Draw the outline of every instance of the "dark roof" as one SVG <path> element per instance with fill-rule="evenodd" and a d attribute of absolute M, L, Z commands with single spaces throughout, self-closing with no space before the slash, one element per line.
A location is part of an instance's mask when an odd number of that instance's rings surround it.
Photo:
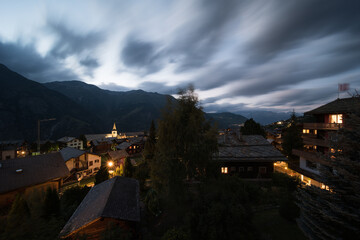
<path fill-rule="evenodd" d="M 87 134 L 89 135 L 85 135 L 86 140 L 90 142 L 90 141 L 94 140 L 101 139 L 105 138 L 107 135 L 108 134 Z"/>
<path fill-rule="evenodd" d="M 222 161 L 228 161 L 265 162 L 283 161 L 287 161 L 287 158 L 267 141 L 263 136 L 259 135 L 244 135 L 239 138 L 234 134 L 227 134 L 219 137 L 219 141 L 220 145 L 219 150 L 214 159 Z"/>
<path fill-rule="evenodd" d="M 57 140 L 58 142 L 67 143 L 75 139 L 75 137 L 70 137 L 67 136 L 63 137 Z"/>
<path fill-rule="evenodd" d="M 16 190 L 21 188 L 35 185 L 47 182 L 54 179 L 61 178 L 65 177 L 69 175 L 69 171 L 64 162 L 62 157 L 60 153 L 52 153 L 36 156 L 31 156 L 20 158 L 5 160 L 0 161 L 1 166 L 0 169 L 0 193 L 4 193 Z M 22 169 L 21 173 L 16 171 Z"/>
<path fill-rule="evenodd" d="M 84 154 L 86 152 L 84 151 L 69 147 L 67 147 L 60 150 L 60 151 L 62 158 L 63 156 L 64 161 L 68 161 L 69 159 L 78 157 Z"/>
<path fill-rule="evenodd" d="M 139 188 L 139 184 L 136 179 L 121 177 L 114 177 L 93 187 L 83 200 L 64 227 L 60 233 L 60 237 L 65 237 L 72 233 L 76 232 L 88 224 L 102 217 L 111 218 L 122 220 L 140 222 Z"/>
<path fill-rule="evenodd" d="M 120 150 L 124 150 L 128 148 L 128 147 L 132 145 L 128 142 L 124 142 L 122 143 L 115 147 Z"/>
<path fill-rule="evenodd" d="M 120 150 L 116 151 L 109 151 L 108 154 L 112 160 L 115 160 L 124 158 L 129 156 L 129 154 L 125 151 L 127 150 Z"/>
<path fill-rule="evenodd" d="M 334 114 L 349 113 L 353 113 L 360 110 L 360 97 L 351 97 L 353 98 L 336 99 L 336 100 L 319 107 L 310 111 L 303 113 L 307 115 L 326 114 Z"/>

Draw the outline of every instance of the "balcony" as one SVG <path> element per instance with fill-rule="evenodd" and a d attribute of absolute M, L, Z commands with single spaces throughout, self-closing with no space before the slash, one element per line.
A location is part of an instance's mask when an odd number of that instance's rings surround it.
<path fill-rule="evenodd" d="M 300 150 L 294 149 L 293 148 L 292 153 L 295 155 L 303 158 L 312 162 L 317 162 L 323 164 L 325 164 L 324 157 L 325 156 L 321 153 L 315 151 L 313 152 L 308 152 Z"/>
<path fill-rule="evenodd" d="M 338 129 L 342 128 L 343 124 L 339 123 L 304 123 L 303 126 L 304 129 L 314 129 L 331 130 L 340 130 Z"/>
<path fill-rule="evenodd" d="M 307 145 L 313 145 L 326 147 L 330 147 L 330 142 L 328 140 L 313 138 L 305 136 L 302 136 L 303 140 L 303 143 Z"/>

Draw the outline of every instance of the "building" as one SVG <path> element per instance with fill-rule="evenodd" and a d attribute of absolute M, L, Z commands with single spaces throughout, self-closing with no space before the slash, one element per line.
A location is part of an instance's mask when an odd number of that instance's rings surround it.
<path fill-rule="evenodd" d="M 119 166 L 124 164 L 127 157 L 129 157 L 129 155 L 126 150 L 118 150 L 116 151 L 110 151 L 106 153 L 106 156 L 108 160 L 113 162 L 115 166 Z"/>
<path fill-rule="evenodd" d="M 37 190 L 44 191 L 48 188 L 54 188 L 58 190 L 61 187 L 63 178 L 67 177 L 70 173 L 66 166 L 60 153 L 50 153 L 52 154 L 47 154 L 35 156 L 28 156 L 21 158 L 0 161 L 0 207 L 9 204 L 14 200 L 17 193 L 24 193 L 25 195 Z"/>
<path fill-rule="evenodd" d="M 287 158 L 285 157 L 263 137 L 260 135 L 243 135 L 233 132 L 228 132 L 218 137 L 219 147 L 219 151 L 214 157 L 215 161 L 219 162 L 220 166 L 220 170 L 222 174 L 236 174 L 243 178 L 252 179 L 271 178 L 272 174 L 274 171 L 274 164 L 279 161 L 287 161 Z"/>
<path fill-rule="evenodd" d="M 67 167 L 70 172 L 75 178 L 77 180 L 82 179 L 83 177 L 91 175 L 95 173 L 100 169 L 101 163 L 101 157 L 95 154 L 89 153 L 84 151 L 69 147 L 60 150 L 60 152 L 64 162 L 65 162 Z"/>
<path fill-rule="evenodd" d="M 10 141 L 1 141 L 0 144 L 0 160 L 12 159 L 17 158 L 24 157 L 29 154 L 28 148 L 26 142 L 22 140 L 12 140 Z"/>
<path fill-rule="evenodd" d="M 118 226 L 136 233 L 137 223 L 140 223 L 140 205 L 139 182 L 135 179 L 120 177 L 114 177 L 93 187 L 83 200 L 59 234 L 61 238 L 73 239 L 78 234 L 86 234 L 88 239 L 100 239 L 101 233 L 106 230 L 110 223 L 113 223 Z"/>
<path fill-rule="evenodd" d="M 82 150 L 83 148 L 83 141 L 78 139 L 74 137 L 69 137 L 65 136 L 57 140 L 58 144 L 59 142 L 60 147 L 70 147 Z"/>
<path fill-rule="evenodd" d="M 304 144 L 304 148 L 301 150 L 294 149 L 293 154 L 300 157 L 300 171 L 304 176 L 310 178 L 308 184 L 317 186 L 325 189 L 324 185 L 316 181 L 320 173 L 319 168 L 320 170 L 321 162 L 325 155 L 335 150 L 331 148 L 331 142 L 332 138 L 337 131 L 342 128 L 347 116 L 350 114 L 360 110 L 360 97 L 353 97 L 351 98 L 338 99 L 310 111 L 303 113 L 307 116 L 312 117 L 313 121 L 303 123 L 303 134 L 302 136 Z"/>

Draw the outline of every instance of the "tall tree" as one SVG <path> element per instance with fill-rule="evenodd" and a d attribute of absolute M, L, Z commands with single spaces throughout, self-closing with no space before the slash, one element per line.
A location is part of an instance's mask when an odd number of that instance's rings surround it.
<path fill-rule="evenodd" d="M 348 118 L 344 118 L 344 128 L 338 131 L 332 138 L 332 150 L 322 162 L 321 173 L 322 182 L 329 187 L 330 191 L 314 187 L 308 187 L 300 189 L 298 197 L 301 211 L 301 222 L 304 229 L 311 239 L 353 239 L 360 235 L 360 150 L 360 113 L 353 114 Z"/>
<path fill-rule="evenodd" d="M 244 125 L 240 130 L 243 135 L 261 135 L 265 137 L 266 137 L 266 133 L 265 131 L 260 124 L 256 122 L 251 118 L 246 121 L 245 121 Z"/>
<path fill-rule="evenodd" d="M 129 177 L 129 178 L 133 177 L 134 172 L 134 168 L 131 162 L 130 158 L 126 158 L 125 160 L 124 167 L 124 175 L 125 177 Z"/>
<path fill-rule="evenodd" d="M 290 125 L 285 129 L 282 146 L 284 151 L 286 155 L 292 157 L 292 150 L 295 149 L 300 149 L 303 147 L 302 134 L 302 130 L 298 123 L 295 113 L 293 112 L 290 119 Z"/>
<path fill-rule="evenodd" d="M 158 137 L 156 145 L 156 149 L 155 160 L 151 167 L 151 177 L 155 186 L 158 190 L 170 193 L 171 195 L 178 194 L 176 191 L 180 191 L 185 178 L 190 178 L 204 176 L 206 175 L 206 170 L 210 164 L 210 160 L 213 154 L 217 149 L 216 129 L 212 128 L 210 124 L 205 120 L 204 113 L 199 105 L 197 96 L 196 96 L 192 87 L 179 92 L 178 104 L 174 104 L 169 100 L 167 105 L 163 112 L 162 118 L 159 122 L 158 133 Z"/>
<path fill-rule="evenodd" d="M 149 131 L 149 135 L 145 143 L 144 152 L 143 151 L 143 156 L 145 160 L 150 160 L 154 158 L 156 147 L 156 131 L 154 122 L 152 119 L 151 125 Z"/>
<path fill-rule="evenodd" d="M 96 173 L 95 178 L 95 185 L 99 184 L 100 183 L 109 179 L 109 174 L 108 170 L 106 166 L 101 166 L 98 172 Z"/>

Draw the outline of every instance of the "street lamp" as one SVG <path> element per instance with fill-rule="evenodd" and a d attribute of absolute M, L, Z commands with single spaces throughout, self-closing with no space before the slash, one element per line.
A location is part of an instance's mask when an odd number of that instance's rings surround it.
<path fill-rule="evenodd" d="M 38 120 L 38 142 L 37 147 L 37 151 L 40 155 L 40 122 L 43 122 L 56 120 L 56 118 L 49 118 L 51 119 L 46 119 Z"/>
<path fill-rule="evenodd" d="M 112 167 L 114 165 L 113 161 L 108 161 L 107 163 L 108 167 Z"/>

